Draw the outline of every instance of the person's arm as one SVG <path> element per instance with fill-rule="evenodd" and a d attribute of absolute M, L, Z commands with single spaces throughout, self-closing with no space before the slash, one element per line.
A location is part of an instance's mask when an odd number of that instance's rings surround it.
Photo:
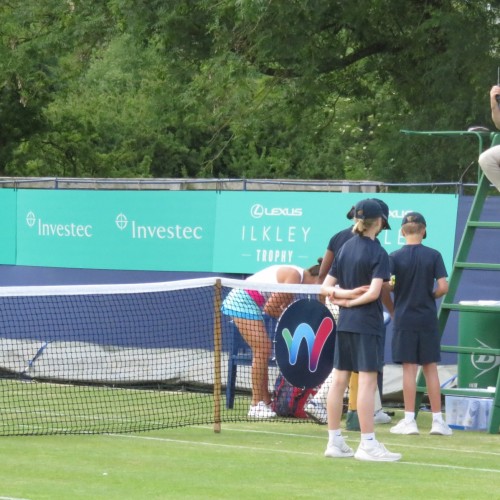
<path fill-rule="evenodd" d="M 436 283 L 436 287 L 433 293 L 435 299 L 437 299 L 445 295 L 448 291 L 449 285 L 446 277 L 441 277 L 443 278 L 438 279 Z"/>
<path fill-rule="evenodd" d="M 382 278 L 374 278 L 370 283 L 369 287 L 361 287 L 355 290 L 367 289 L 362 294 L 354 298 L 340 298 L 336 290 L 333 298 L 330 296 L 331 303 L 344 307 L 354 307 L 366 304 L 374 301 L 378 299 L 381 293 L 383 282 Z M 344 290 L 344 292 L 348 292 L 352 293 L 354 290 Z"/>
<path fill-rule="evenodd" d="M 490 102 L 492 114 L 492 119 L 497 129 L 500 129 L 500 105 L 497 101 L 495 97 L 500 96 L 500 86 L 496 85 L 491 88 L 490 93 Z"/>
<path fill-rule="evenodd" d="M 355 288 L 356 289 L 345 289 L 335 286 L 337 281 L 333 276 L 327 275 L 322 285 L 320 290 L 320 294 L 324 296 L 328 296 L 333 304 L 335 300 L 344 299 L 353 299 L 365 293 L 369 289 L 368 285 Z"/>
<path fill-rule="evenodd" d="M 394 316 L 394 306 L 391 294 L 393 287 L 390 282 L 384 282 L 382 286 L 381 295 L 381 299 L 384 306 L 392 319 Z"/>
<path fill-rule="evenodd" d="M 290 293 L 278 292 L 273 292 L 264 307 L 264 313 L 274 318 L 278 318 L 293 300 L 294 295 Z M 300 273 L 295 269 L 291 267 L 283 267 L 277 270 L 277 283 L 300 284 L 301 280 Z"/>
<path fill-rule="evenodd" d="M 330 275 L 327 275 L 322 284 L 320 291 L 320 295 L 325 296 L 331 297 L 335 290 L 335 286 L 337 282 L 336 278 Z"/>
<path fill-rule="evenodd" d="M 334 254 L 331 250 L 327 249 L 324 255 L 321 263 L 317 281 L 318 284 L 322 284 L 324 281 L 332 265 L 334 258 Z"/>

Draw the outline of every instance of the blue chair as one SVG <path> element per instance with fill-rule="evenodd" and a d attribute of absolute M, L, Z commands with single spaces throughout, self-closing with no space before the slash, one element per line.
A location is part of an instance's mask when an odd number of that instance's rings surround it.
<path fill-rule="evenodd" d="M 237 369 L 238 365 L 245 366 L 252 366 L 252 351 L 241 335 L 235 323 L 231 320 L 229 323 L 230 333 L 229 331 L 230 345 L 228 363 L 228 370 L 226 390 L 226 408 L 231 409 L 234 407 L 235 390 L 236 385 Z M 276 326 L 277 320 L 265 314 L 264 319 L 267 331 L 272 341 L 274 338 L 274 334 Z M 269 366 L 273 367 L 277 366 L 274 351 L 269 361 Z"/>

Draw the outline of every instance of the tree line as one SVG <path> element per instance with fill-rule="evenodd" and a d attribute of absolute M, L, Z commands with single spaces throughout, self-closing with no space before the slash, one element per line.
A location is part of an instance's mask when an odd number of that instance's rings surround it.
<path fill-rule="evenodd" d="M 262 178 L 375 180 L 386 182 L 437 182 L 475 181 L 478 170 L 469 167 L 478 157 L 477 137 L 468 135 L 459 138 L 410 136 L 400 130 L 465 130 L 474 124 L 492 128 L 488 98 L 489 88 L 498 80 L 500 7 L 497 2 L 478 0 L 282 0 L 7 0 L 0 5 L 0 176 Z"/>

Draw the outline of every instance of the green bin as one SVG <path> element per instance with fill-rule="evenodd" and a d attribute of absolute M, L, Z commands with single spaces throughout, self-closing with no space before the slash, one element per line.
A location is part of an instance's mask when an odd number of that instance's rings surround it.
<path fill-rule="evenodd" d="M 500 306 L 498 312 L 488 311 L 460 311 L 459 320 L 459 346 L 476 347 L 484 347 L 496 349 L 500 348 Z M 479 388 L 496 387 L 500 362 L 500 356 L 484 354 L 458 354 L 458 363 L 457 384 L 459 388 Z M 481 304 L 481 300 L 477 304 Z"/>

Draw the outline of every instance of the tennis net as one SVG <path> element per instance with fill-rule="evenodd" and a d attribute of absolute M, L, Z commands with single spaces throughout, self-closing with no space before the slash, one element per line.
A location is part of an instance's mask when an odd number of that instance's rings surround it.
<path fill-rule="evenodd" d="M 246 419 L 251 393 L 251 366 L 238 366 L 234 388 L 227 390 L 231 369 L 235 328 L 230 316 L 221 313 L 222 301 L 232 289 L 254 289 L 263 293 L 277 291 L 293 293 L 295 297 L 317 297 L 318 287 L 301 285 L 267 285 L 223 278 L 203 278 L 162 283 L 37 287 L 0 287 L 0 435 L 24 435 L 129 432 L 199 424 L 215 424 Z M 279 370 L 270 362 L 270 391 Z M 226 400 L 228 396 L 235 399 L 230 406 Z"/>

